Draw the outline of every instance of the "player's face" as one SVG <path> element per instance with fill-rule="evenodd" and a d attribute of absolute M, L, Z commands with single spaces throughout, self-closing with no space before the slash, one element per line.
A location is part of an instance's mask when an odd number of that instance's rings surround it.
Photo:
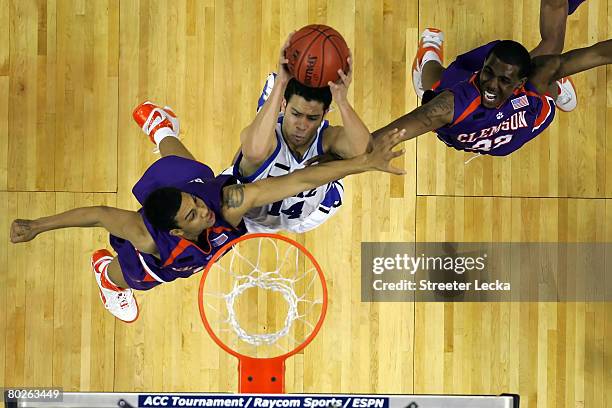
<path fill-rule="evenodd" d="M 181 205 L 175 217 L 175 218 L 183 236 L 188 239 L 195 239 L 206 229 L 214 225 L 215 221 L 215 214 L 201 199 L 188 193 L 182 192 L 182 200 Z"/>
<path fill-rule="evenodd" d="M 522 87 L 528 78 L 519 78 L 519 66 L 508 64 L 503 62 L 494 55 L 490 55 L 485 61 L 484 65 L 479 77 L 479 87 L 482 97 L 482 105 L 487 108 L 497 108 L 509 98 L 513 94 L 514 90 Z"/>
<path fill-rule="evenodd" d="M 320 125 L 323 119 L 325 113 L 323 103 L 318 101 L 308 101 L 304 98 L 294 94 L 284 106 L 284 116 L 282 128 L 283 134 L 290 147 L 294 149 L 301 147 L 308 146 L 314 138 L 317 129 Z"/>

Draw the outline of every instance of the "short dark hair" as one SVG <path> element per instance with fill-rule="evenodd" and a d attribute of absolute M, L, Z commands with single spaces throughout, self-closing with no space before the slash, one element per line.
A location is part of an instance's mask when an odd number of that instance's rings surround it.
<path fill-rule="evenodd" d="M 165 187 L 152 191 L 145 201 L 143 208 L 146 218 L 155 228 L 163 230 L 171 230 L 179 227 L 175 218 L 182 201 L 181 191 L 172 187 Z"/>
<path fill-rule="evenodd" d="M 494 55 L 503 62 L 507 64 L 518 66 L 519 70 L 518 74 L 520 78 L 523 78 L 529 76 L 531 72 L 531 66 L 532 64 L 530 55 L 526 48 L 521 44 L 515 41 L 509 40 L 503 40 L 495 44 L 487 56 Z"/>
<path fill-rule="evenodd" d="M 308 101 L 317 101 L 323 103 L 323 108 L 325 112 L 328 109 L 332 100 L 332 95 L 329 87 L 327 86 L 320 88 L 316 88 L 308 87 L 298 82 L 295 78 L 291 78 L 286 87 L 284 94 L 284 98 L 288 103 L 293 95 L 297 95 L 302 97 Z"/>

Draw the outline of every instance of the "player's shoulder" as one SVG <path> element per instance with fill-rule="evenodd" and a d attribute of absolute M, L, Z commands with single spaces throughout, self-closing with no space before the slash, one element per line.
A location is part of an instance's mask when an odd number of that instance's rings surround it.
<path fill-rule="evenodd" d="M 348 137 L 344 131 L 344 126 L 338 125 L 333 126 L 328 124 L 328 125 L 321 129 L 317 136 L 320 138 L 317 143 L 321 145 L 321 149 L 324 153 L 332 151 L 334 147 L 339 140 L 344 137 Z"/>
<path fill-rule="evenodd" d="M 135 248 L 144 253 L 155 254 L 158 252 L 158 247 L 145 222 L 145 218 L 144 211 L 132 211 L 130 222 L 126 223 L 125 227 L 130 229 L 131 231 L 130 241 Z"/>
<path fill-rule="evenodd" d="M 451 89 L 446 89 L 439 92 L 431 93 L 427 92 L 423 95 L 422 104 L 418 109 L 421 117 L 426 119 L 426 123 L 432 122 L 435 123 L 437 128 L 447 125 L 453 122 L 456 116 L 456 106 L 464 106 L 460 103 L 455 103 L 456 93 Z M 465 109 L 469 108 L 466 104 Z"/>
<path fill-rule="evenodd" d="M 340 125 L 332 125 L 326 124 L 328 125 L 320 129 L 319 135 L 322 135 L 327 138 L 331 138 L 336 137 L 340 134 L 341 134 L 344 128 L 344 126 Z"/>

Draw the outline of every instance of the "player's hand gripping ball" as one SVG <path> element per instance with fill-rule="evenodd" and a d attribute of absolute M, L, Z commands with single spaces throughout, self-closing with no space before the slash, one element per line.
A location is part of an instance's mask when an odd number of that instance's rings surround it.
<path fill-rule="evenodd" d="M 290 44 L 285 51 L 285 55 L 290 73 L 301 83 L 309 87 L 326 87 L 330 81 L 335 82 L 339 79 L 338 68 L 348 74 L 349 68 L 347 59 L 350 55 L 348 46 L 342 36 L 333 28 L 323 25 L 308 25 L 293 34 Z"/>

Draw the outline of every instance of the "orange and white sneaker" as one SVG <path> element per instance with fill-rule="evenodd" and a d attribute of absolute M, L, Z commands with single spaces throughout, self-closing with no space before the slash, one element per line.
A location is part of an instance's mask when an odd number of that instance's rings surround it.
<path fill-rule="evenodd" d="M 417 52 L 412 65 L 412 75 L 413 85 L 416 93 L 419 98 L 422 98 L 425 91 L 422 84 L 422 70 L 424 65 L 428 62 L 433 60 L 443 64 L 443 47 L 444 35 L 441 30 L 434 28 L 427 28 L 421 35 Z"/>
<path fill-rule="evenodd" d="M 180 123 L 174 111 L 169 106 L 161 107 L 149 101 L 145 101 L 136 107 L 133 112 L 133 117 L 136 122 L 153 143 L 158 144 L 164 137 L 169 136 L 177 137 L 180 131 Z"/>
<path fill-rule="evenodd" d="M 559 89 L 559 94 L 555 100 L 555 104 L 560 110 L 565 112 L 569 112 L 575 109 L 577 105 L 577 96 L 574 84 L 569 76 L 556 81 Z"/>
<path fill-rule="evenodd" d="M 121 289 L 108 280 L 106 276 L 106 271 L 113 258 L 112 254 L 107 249 L 101 249 L 94 252 L 91 259 L 92 266 L 100 292 L 101 299 L 106 309 L 117 318 L 125 322 L 130 323 L 134 321 L 138 318 L 139 312 L 138 305 L 133 293 L 132 289 Z"/>

